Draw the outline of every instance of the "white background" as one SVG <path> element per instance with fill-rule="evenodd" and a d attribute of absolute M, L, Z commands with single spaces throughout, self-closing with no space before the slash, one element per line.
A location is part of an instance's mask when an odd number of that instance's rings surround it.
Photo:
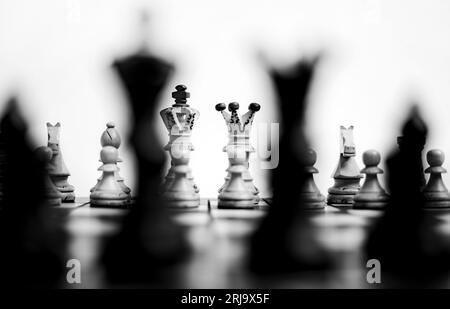
<path fill-rule="evenodd" d="M 277 122 L 277 109 L 272 87 L 261 63 L 261 57 L 276 66 L 285 66 L 302 56 L 325 50 L 325 56 L 313 89 L 307 123 L 311 143 L 318 153 L 319 174 L 315 178 L 323 194 L 333 182 L 330 176 L 337 162 L 339 150 L 339 125 L 355 125 L 354 135 L 360 166 L 362 151 L 372 148 L 379 150 L 383 157 L 394 146 L 399 127 L 412 98 L 418 99 L 430 129 L 430 137 L 425 149 L 439 148 L 450 154 L 450 0 L 417 1 L 347 0 L 341 1 L 229 0 L 225 1 L 197 0 L 186 1 L 70 0 L 34 1 L 0 0 L 0 100 L 2 108 L 6 99 L 12 92 L 19 93 L 24 111 L 30 123 L 30 135 L 36 145 L 46 144 L 46 122 L 62 122 L 61 145 L 66 163 L 72 174 L 70 181 L 76 188 L 77 196 L 86 196 L 98 177 L 99 139 L 107 121 L 115 121 L 125 141 L 129 128 L 129 114 L 120 85 L 109 67 L 114 58 L 133 52 L 144 34 L 154 53 L 174 63 L 178 69 L 163 93 L 158 110 L 172 104 L 171 93 L 178 83 L 186 84 L 191 94 L 191 105 L 200 110 L 201 115 L 194 132 L 193 141 L 196 147 L 191 164 L 194 176 L 204 197 L 214 197 L 224 180 L 227 156 L 221 151 L 226 142 L 226 128 L 221 115 L 214 110 L 215 103 L 239 101 L 244 112 L 250 102 L 259 102 L 262 107 L 254 123 Z M 126 142 L 121 149 L 122 175 L 130 186 L 134 186 L 134 168 L 132 155 Z M 270 193 L 266 172 L 259 168 L 258 161 L 255 156 L 250 166 L 256 183 L 265 196 Z M 146 33 L 139 28 L 139 13 L 141 9 L 149 9 L 151 22 Z M 162 143 L 168 139 L 161 119 L 156 119 Z"/>

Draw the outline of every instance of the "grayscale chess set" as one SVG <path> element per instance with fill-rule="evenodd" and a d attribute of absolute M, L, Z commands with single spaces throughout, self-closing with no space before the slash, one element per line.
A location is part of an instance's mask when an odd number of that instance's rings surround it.
<path fill-rule="evenodd" d="M 385 172 L 377 166 L 381 163 L 380 153 L 375 150 L 368 150 L 363 153 L 362 159 L 365 167 L 361 169 L 355 160 L 356 148 L 353 139 L 353 125 L 348 128 L 340 126 L 340 149 L 339 160 L 333 175 L 335 183 L 328 191 L 328 197 L 323 196 L 314 181 L 314 174 L 320 173 L 314 166 L 318 157 L 314 150 L 308 149 L 304 157 L 306 180 L 302 187 L 298 189 L 303 201 L 302 207 L 306 209 L 323 209 L 327 205 L 339 208 L 366 209 L 383 209 L 389 201 L 389 195 L 380 184 L 378 175 Z M 175 100 L 173 105 L 160 111 L 161 118 L 169 133 L 169 142 L 162 148 L 169 153 L 171 166 L 161 183 L 160 193 L 169 208 L 183 209 L 199 207 L 201 198 L 200 191 L 194 180 L 189 164 L 191 153 L 195 148 L 191 141 L 192 131 L 201 113 L 188 104 L 189 93 L 185 85 L 178 85 L 172 95 Z M 270 205 L 272 197 L 260 197 L 249 170 L 249 156 L 255 151 L 250 142 L 250 133 L 255 116 L 261 107 L 258 103 L 251 103 L 243 116 L 238 113 L 239 103 L 233 102 L 228 104 L 228 113 L 226 104 L 220 103 L 215 106 L 216 110 L 222 114 L 228 129 L 228 143 L 222 150 L 227 154 L 229 165 L 226 171 L 225 183 L 219 188 L 217 197 L 202 197 L 206 199 L 217 199 L 217 207 L 223 209 L 255 209 L 261 206 Z M 131 191 L 120 175 L 118 164 L 123 161 L 119 156 L 119 148 L 121 144 L 121 136 L 114 123 L 109 121 L 100 138 L 100 160 L 102 164 L 98 169 L 101 173 L 89 196 L 90 207 L 131 208 L 133 201 Z M 59 146 L 61 124 L 52 125 L 47 122 L 48 134 L 48 146 L 39 147 L 35 150 L 46 164 L 49 177 L 47 184 L 48 203 L 53 206 L 75 202 L 74 186 L 68 184 L 69 171 L 65 163 Z M 427 183 L 423 174 L 421 181 L 425 208 L 450 208 L 450 194 L 443 181 L 442 174 L 447 172 L 443 165 L 446 156 L 442 150 L 434 149 L 427 152 L 426 156 L 428 167 L 422 171 L 430 176 Z M 399 136 L 397 145 L 401 147 L 403 137 Z"/>
<path fill-rule="evenodd" d="M 156 17 L 155 22 L 179 25 L 168 30 L 177 34 L 176 50 L 181 49 L 183 58 L 171 59 L 170 47 L 153 47 L 148 31 L 149 14 L 142 10 L 137 43 L 125 51 L 103 46 L 100 53 L 94 43 L 80 53 L 71 50 L 86 35 L 83 23 L 52 29 L 66 39 L 50 46 L 68 52 L 57 66 L 30 66 L 36 79 L 24 79 L 27 86 L 8 89 L 0 115 L 0 287 L 77 289 L 130 288 L 211 289 L 450 288 L 450 193 L 447 187 L 445 154 L 450 150 L 442 137 L 448 124 L 442 123 L 444 107 L 432 112 L 436 100 L 444 102 L 449 76 L 430 86 L 423 98 L 413 92 L 404 103 L 397 92 L 386 94 L 386 101 L 375 107 L 369 98 L 363 103 L 355 93 L 368 97 L 399 87 L 386 63 L 374 64 L 383 68 L 358 79 L 366 67 L 355 61 L 358 71 L 330 60 L 335 47 L 297 48 L 287 30 L 285 35 L 293 52 L 277 62 L 274 54 L 283 39 L 277 35 L 258 51 L 234 11 L 225 17 L 215 8 L 195 13 L 209 17 L 188 28 L 196 19 L 189 14 L 173 15 L 183 4 L 167 6 L 173 19 Z M 338 19 L 351 29 L 351 37 L 364 38 L 361 49 L 349 49 L 348 59 L 375 47 L 367 43 L 383 36 L 352 33 L 359 30 L 351 17 Z M 424 64 L 430 75 L 443 71 L 446 62 L 432 62 L 442 50 L 434 45 Z M 255 16 L 255 32 L 263 40 L 267 34 L 262 27 L 276 28 L 279 23 Z M 391 24 L 387 22 L 388 44 L 399 44 L 417 57 L 423 50 L 391 39 Z M 375 57 L 392 58 L 378 49 L 365 58 L 372 69 Z M 335 147 L 323 148 L 323 137 L 334 135 Z M 115 41 L 103 32 L 92 31 L 92 38 Z M 201 54 L 192 47 L 207 38 L 208 49 L 201 47 Z M 344 90 L 336 80 L 359 82 Z M 43 49 L 41 57 L 55 58 L 57 53 Z M 264 138 L 257 129 L 260 124 L 268 125 Z M 316 84 L 332 84 L 333 91 L 324 87 L 314 91 Z M 420 34 L 405 21 L 413 39 Z M 259 156 L 261 143 L 266 147 L 267 158 Z M 40 100 L 56 101 L 55 105 L 39 105 Z M 234 54 L 234 46 L 250 49 Z M 17 56 L 10 50 L 5 62 Z M 95 63 L 95 74 L 85 68 Z M 283 13 L 299 12 L 302 5 Z M 247 76 L 240 76 L 247 69 L 255 70 Z M 104 92 L 102 84 L 114 80 Z M 93 13 L 88 18 L 102 20 Z M 5 84 L 0 71 L 0 87 Z M 390 148 L 382 148 L 381 138 Z M 253 4 L 254 11 L 265 9 Z M 102 31 L 110 33 L 107 23 Z M 400 57 L 394 55 L 403 70 Z M 372 25 L 370 31 L 380 30 Z"/>

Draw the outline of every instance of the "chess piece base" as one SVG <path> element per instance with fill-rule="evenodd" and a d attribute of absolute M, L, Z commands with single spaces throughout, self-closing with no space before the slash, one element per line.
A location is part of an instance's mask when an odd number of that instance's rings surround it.
<path fill-rule="evenodd" d="M 306 193 L 301 195 L 301 208 L 304 209 L 321 209 L 325 208 L 326 204 L 325 202 L 325 198 L 323 195 L 315 193 Z"/>
<path fill-rule="evenodd" d="M 353 207 L 355 209 L 375 209 L 373 210 L 383 209 L 386 207 L 387 203 L 388 202 L 379 201 L 381 202 L 367 201 L 355 201 Z"/>
<path fill-rule="evenodd" d="M 254 200 L 227 200 L 219 199 L 218 204 L 218 208 L 221 209 L 253 209 L 258 205 L 254 203 Z"/>
<path fill-rule="evenodd" d="M 180 208 L 189 208 L 198 207 L 200 204 L 200 199 L 198 194 L 196 193 L 184 192 L 175 192 L 167 191 L 163 196 L 163 197 L 166 201 L 169 207 Z"/>
<path fill-rule="evenodd" d="M 55 197 L 57 198 L 46 198 L 45 203 L 46 205 L 51 206 L 61 206 L 61 203 L 62 201 L 60 197 Z"/>
<path fill-rule="evenodd" d="M 355 194 L 329 194 L 327 200 L 327 204 L 331 206 L 340 207 L 349 207 L 353 206 Z"/>
<path fill-rule="evenodd" d="M 448 193 L 449 192 L 440 192 L 431 191 L 427 192 L 423 192 L 424 197 L 425 201 L 424 208 L 450 208 L 450 197 Z"/>
<path fill-rule="evenodd" d="M 71 203 L 75 202 L 75 196 L 73 192 L 61 192 L 60 190 L 60 192 L 62 196 L 62 202 L 65 203 Z M 58 189 L 59 191 L 59 188 Z"/>
<path fill-rule="evenodd" d="M 334 186 L 328 189 L 329 194 L 327 198 L 327 204 L 333 206 L 341 207 L 342 206 L 348 207 L 353 205 L 355 196 L 360 190 L 360 177 L 356 178 L 336 178 Z"/>
<path fill-rule="evenodd" d="M 121 207 L 127 206 L 130 204 L 130 200 L 128 197 L 128 195 L 122 192 L 118 193 L 114 191 L 108 191 L 104 190 L 106 191 L 101 191 L 93 192 L 90 196 L 90 202 L 91 206 L 123 206 Z"/>
<path fill-rule="evenodd" d="M 450 208 L 450 201 L 426 201 L 424 207 L 425 208 Z"/>
<path fill-rule="evenodd" d="M 109 200 L 95 199 L 91 199 L 90 202 L 90 206 L 93 207 L 111 207 L 126 208 L 131 205 L 131 202 L 128 200 Z"/>
<path fill-rule="evenodd" d="M 173 201 L 167 200 L 167 206 L 171 208 L 180 208 L 178 209 L 194 208 L 199 207 L 200 203 L 200 201 L 199 200 L 195 200 L 189 201 L 190 200 L 181 201 L 171 200 Z"/>

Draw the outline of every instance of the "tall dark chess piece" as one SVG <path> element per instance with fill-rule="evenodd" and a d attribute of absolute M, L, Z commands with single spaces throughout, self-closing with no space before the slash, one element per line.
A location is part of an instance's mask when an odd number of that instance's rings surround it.
<path fill-rule="evenodd" d="M 170 153 L 171 161 L 171 166 L 165 180 L 163 197 L 165 198 L 169 206 L 179 208 L 185 208 L 198 207 L 200 203 L 199 188 L 195 185 L 189 165 L 190 155 L 194 148 L 191 139 L 192 131 L 196 121 L 199 117 L 199 112 L 187 104 L 187 100 L 190 96 L 190 93 L 186 91 L 187 87 L 183 85 L 178 85 L 172 95 L 175 100 L 175 104 L 170 107 L 161 110 L 160 115 L 169 133 L 169 143 L 163 148 Z"/>
<path fill-rule="evenodd" d="M 218 208 L 252 208 L 259 203 L 259 191 L 254 184 L 249 169 L 249 162 L 250 154 L 256 151 L 250 143 L 250 133 L 255 115 L 260 109 L 260 105 L 256 103 L 251 103 L 248 108 L 248 112 L 241 116 L 238 113 L 239 105 L 237 102 L 233 102 L 228 105 L 229 113 L 225 111 L 226 107 L 225 103 L 218 103 L 215 107 L 222 115 L 228 128 L 228 143 L 222 150 L 227 153 L 229 162 L 228 173 L 225 179 L 224 185 L 219 189 L 218 204 Z"/>
<path fill-rule="evenodd" d="M 3 167 L 3 197 L 0 208 L 0 287 L 14 287 L 53 288 L 59 286 L 65 272 L 65 263 L 62 253 L 64 248 L 65 234 L 52 219 L 47 202 L 48 196 L 46 186 L 47 179 L 45 163 L 36 156 L 27 138 L 27 125 L 19 110 L 17 100 L 13 97 L 8 103 L 0 123 L 2 146 L 1 152 L 4 156 L 6 163 Z M 35 266 L 30 268 L 30 263 Z"/>
<path fill-rule="evenodd" d="M 301 61 L 287 73 L 270 72 L 278 95 L 281 114 L 281 130 L 278 167 L 273 170 L 273 174 L 271 179 L 273 191 L 273 203 L 262 223 L 251 239 L 251 247 L 249 259 L 249 266 L 252 271 L 261 274 L 272 274 L 305 270 L 322 269 L 330 266 L 328 257 L 315 239 L 310 219 L 317 211 L 305 210 L 310 202 L 305 196 L 304 189 L 311 176 L 311 166 L 315 160 L 304 135 L 303 128 L 307 94 L 314 75 L 314 69 L 317 59 L 310 61 Z M 314 196 L 318 197 L 316 191 Z"/>
<path fill-rule="evenodd" d="M 369 236 L 366 246 L 367 252 L 367 259 L 378 259 L 381 263 L 384 272 L 406 279 L 409 284 L 427 284 L 429 278 L 434 280 L 441 275 L 445 275 L 449 268 L 448 261 L 450 257 L 446 244 L 436 232 L 436 221 L 431 213 L 424 210 L 424 197 L 422 193 L 423 183 L 422 154 L 428 131 L 427 127 L 417 108 L 413 107 L 408 118 L 403 127 L 401 142 L 399 149 L 393 152 L 387 160 L 388 180 L 391 196 L 384 215 L 377 224 Z"/>
<path fill-rule="evenodd" d="M 49 173 L 52 180 L 56 186 L 63 196 L 62 201 L 65 202 L 75 202 L 74 186 L 68 183 L 68 178 L 70 175 L 69 171 L 63 159 L 60 144 L 60 132 L 61 126 L 59 122 L 54 126 L 47 122 L 48 136 L 48 146 L 53 150 L 53 155 L 51 161 L 49 165 Z"/>
<path fill-rule="evenodd" d="M 354 198 L 354 208 L 365 209 L 380 209 L 384 208 L 387 204 L 389 200 L 389 196 L 381 186 L 378 180 L 378 174 L 385 173 L 382 169 L 378 167 L 379 162 L 380 164 L 381 157 L 378 151 L 374 150 L 368 150 L 363 153 L 363 162 L 366 166 L 360 172 L 366 174 L 366 178 L 363 185 L 359 191 Z"/>
<path fill-rule="evenodd" d="M 327 204 L 338 207 L 349 207 L 353 206 L 355 195 L 360 191 L 360 180 L 363 176 L 360 174 L 360 170 L 355 160 L 356 152 L 355 146 L 353 140 L 353 126 L 350 126 L 348 129 L 342 126 L 340 128 L 341 137 L 340 141 L 341 143 L 341 147 L 339 160 L 333 176 L 335 183 L 332 187 L 328 189 L 328 193 Z"/>
<path fill-rule="evenodd" d="M 158 281 L 161 287 L 162 273 L 170 265 L 184 257 L 186 252 L 186 243 L 184 237 L 184 232 L 169 216 L 165 200 L 161 198 L 159 191 L 161 180 L 161 174 L 164 164 L 165 156 L 162 148 L 159 144 L 153 125 L 153 121 L 156 111 L 157 99 L 172 70 L 172 66 L 145 53 L 140 53 L 115 62 L 114 67 L 122 81 L 128 97 L 133 117 L 130 142 L 134 149 L 137 161 L 137 193 L 135 203 L 130 212 L 124 220 L 122 230 L 107 243 L 102 259 L 105 267 L 107 277 L 111 282 L 120 283 L 129 282 L 133 283 L 142 282 Z"/>

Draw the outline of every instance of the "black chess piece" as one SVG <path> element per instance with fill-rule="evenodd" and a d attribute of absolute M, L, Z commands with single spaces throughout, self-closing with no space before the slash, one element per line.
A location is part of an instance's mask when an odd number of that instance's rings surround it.
<path fill-rule="evenodd" d="M 53 288 L 58 287 L 65 272 L 65 263 L 63 258 L 65 242 L 65 234 L 57 223 L 53 221 L 49 213 L 51 209 L 47 206 L 46 173 L 45 163 L 36 156 L 27 137 L 27 124 L 20 111 L 18 100 L 14 97 L 9 100 L 0 123 L 2 150 L 6 163 L 3 167 L 3 197 L 1 201 L 0 222 L 0 281 L 0 287 L 14 287 Z"/>
<path fill-rule="evenodd" d="M 378 151 L 374 150 L 368 150 L 363 153 L 363 162 L 366 166 L 360 172 L 366 174 L 366 178 L 359 192 L 354 198 L 354 208 L 361 209 L 380 209 L 384 208 L 389 200 L 389 196 L 382 187 L 378 179 L 378 174 L 385 173 L 381 168 L 377 167 L 381 160 L 381 157 Z"/>
<path fill-rule="evenodd" d="M 430 174 L 430 178 L 423 191 L 425 202 L 425 208 L 450 208 L 450 194 L 447 189 L 443 181 L 442 177 L 442 173 L 447 173 L 446 169 L 442 167 L 445 159 L 445 154 L 440 150 L 434 149 L 427 152 L 427 161 L 430 166 L 424 172 Z"/>
<path fill-rule="evenodd" d="M 445 277 L 449 270 L 448 260 L 450 256 L 445 240 L 437 232 L 435 228 L 437 220 L 433 212 L 428 212 L 423 209 L 425 202 L 422 192 L 423 184 L 422 153 L 428 132 L 427 127 L 418 109 L 415 105 L 411 110 L 407 120 L 403 127 L 400 147 L 391 154 L 387 161 L 388 186 L 390 193 L 390 198 L 383 216 L 377 223 L 369 235 L 365 246 L 368 259 L 379 259 L 384 272 L 401 281 L 411 286 L 421 286 L 430 284 Z"/>
<path fill-rule="evenodd" d="M 102 256 L 102 261 L 105 267 L 107 279 L 113 283 L 145 283 L 156 281 L 162 286 L 162 280 L 167 276 L 163 273 L 170 270 L 170 266 L 185 257 L 187 250 L 183 229 L 169 217 L 167 206 L 159 193 L 161 174 L 164 165 L 165 155 L 159 144 L 153 125 L 158 97 L 173 69 L 171 65 L 146 53 L 140 53 L 115 61 L 113 66 L 121 80 L 126 92 L 132 113 L 132 124 L 130 142 L 135 152 L 137 163 L 137 191 L 134 206 L 124 220 L 121 230 L 107 243 Z"/>
<path fill-rule="evenodd" d="M 304 196 L 299 188 L 304 188 L 310 174 L 306 169 L 312 162 L 310 152 L 304 152 L 309 148 L 303 129 L 304 116 L 306 108 L 306 100 L 309 88 L 313 78 L 317 59 L 309 61 L 305 60 L 298 63 L 287 72 L 270 71 L 278 96 L 281 115 L 281 133 L 279 147 L 279 164 L 273 171 L 271 179 L 273 194 L 272 204 L 267 215 L 252 237 L 249 258 L 249 269 L 258 274 L 267 274 L 288 273 L 305 270 L 322 270 L 331 266 L 331 261 L 329 257 L 314 237 L 315 233 L 312 228 L 311 219 L 315 211 L 305 210 L 304 201 Z"/>

